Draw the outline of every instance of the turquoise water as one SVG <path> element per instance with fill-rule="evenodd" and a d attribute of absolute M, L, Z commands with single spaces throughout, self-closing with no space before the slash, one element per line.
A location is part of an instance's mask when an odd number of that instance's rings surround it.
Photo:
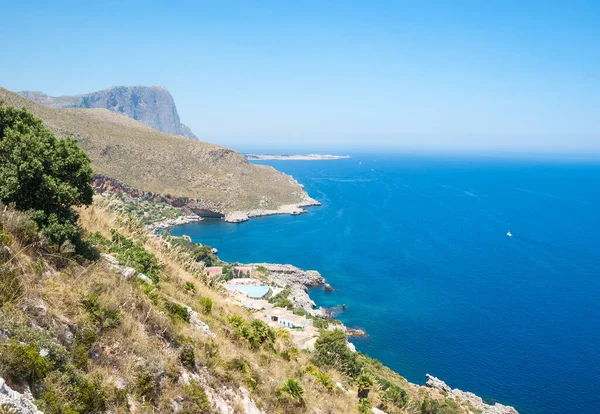
<path fill-rule="evenodd" d="M 310 294 L 320 306 L 347 304 L 348 308 L 338 317 L 350 326 L 363 327 L 369 335 L 365 340 L 353 340 L 359 350 L 377 358 L 414 382 L 424 383 L 426 372 L 439 377 L 452 386 L 474 392 L 487 399 L 515 405 L 522 413 L 589 413 L 598 411 L 600 383 L 600 180 L 600 164 L 549 161 L 359 155 L 349 160 L 263 162 L 293 175 L 322 206 L 311 208 L 308 215 L 258 218 L 238 225 L 211 220 L 174 229 L 173 234 L 189 234 L 194 240 L 216 246 L 225 261 L 290 263 L 306 269 L 318 269 L 337 290 L 330 293 L 315 289 Z M 509 228 L 514 237 L 506 237 Z"/>
<path fill-rule="evenodd" d="M 267 294 L 269 290 L 269 286 L 257 286 L 235 285 L 231 285 L 226 287 L 226 289 L 239 291 L 245 293 L 252 298 L 262 298 Z"/>

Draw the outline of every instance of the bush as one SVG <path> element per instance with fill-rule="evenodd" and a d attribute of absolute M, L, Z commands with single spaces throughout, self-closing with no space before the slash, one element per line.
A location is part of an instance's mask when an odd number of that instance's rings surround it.
<path fill-rule="evenodd" d="M 190 316 L 188 311 L 186 307 L 176 303 L 169 301 L 165 301 L 165 308 L 173 315 L 181 319 L 186 322 L 190 322 Z"/>
<path fill-rule="evenodd" d="M 282 291 L 267 300 L 271 303 L 276 307 L 286 308 L 290 310 L 294 308 L 294 304 L 287 298 L 291 293 L 291 289 L 288 284 Z"/>
<path fill-rule="evenodd" d="M 44 380 L 43 385 L 45 390 L 36 401 L 36 405 L 47 414 L 54 414 L 97 413 L 105 411 L 107 407 L 107 393 L 102 384 L 102 380 L 100 376 L 94 376 L 90 380 L 78 373 L 63 373 L 55 371 Z"/>
<path fill-rule="evenodd" d="M 136 378 L 134 384 L 134 389 L 137 394 L 145 400 L 152 401 L 156 398 L 157 394 L 157 384 L 156 380 L 154 376 L 151 372 L 144 370 L 137 372 Z"/>
<path fill-rule="evenodd" d="M 235 278 L 235 270 L 233 265 L 229 264 L 225 264 L 222 268 L 222 274 L 219 279 L 223 280 L 228 281 L 234 278 Z"/>
<path fill-rule="evenodd" d="M 315 349 L 314 360 L 317 365 L 328 366 L 339 369 L 343 372 L 352 377 L 358 376 L 361 371 L 361 365 L 357 359 L 357 355 L 348 349 L 346 335 L 341 329 L 336 329 L 331 331 L 322 331 L 315 344 Z"/>
<path fill-rule="evenodd" d="M 184 385 L 183 389 L 184 391 L 184 399 L 182 403 L 183 407 L 181 412 L 185 414 L 200 413 L 206 413 L 211 411 L 211 405 L 200 383 L 193 379 L 189 384 Z"/>
<path fill-rule="evenodd" d="M 38 382 L 44 378 L 49 372 L 53 368 L 50 360 L 44 356 L 40 355 L 40 347 L 37 342 L 32 342 L 23 344 L 11 338 L 0 356 L 0 360 L 3 371 L 3 375 L 10 377 L 13 381 L 20 383 L 24 382 L 33 383 Z"/>
<path fill-rule="evenodd" d="M 81 300 L 81 303 L 90 316 L 93 323 L 97 325 L 99 329 L 104 329 L 113 328 L 119 325 L 120 321 L 120 315 L 119 310 L 102 306 L 96 293 L 90 293 Z"/>
<path fill-rule="evenodd" d="M 358 408 L 358 412 L 362 414 L 371 414 L 372 412 L 372 405 L 371 401 L 367 398 L 364 398 L 359 400 Z"/>
<path fill-rule="evenodd" d="M 323 372 L 319 370 L 315 373 L 315 377 L 318 383 L 327 390 L 332 390 L 334 386 L 333 380 L 332 380 L 330 376 Z"/>
<path fill-rule="evenodd" d="M 180 353 L 180 360 L 182 364 L 183 365 L 190 370 L 193 370 L 195 367 L 195 354 L 193 346 L 189 345 L 184 345 Z"/>
<path fill-rule="evenodd" d="M 57 139 L 51 131 L 43 126 L 42 122 L 24 108 L 20 109 L 2 106 L 0 102 L 0 201 L 7 204 L 13 202 L 17 210 L 34 212 L 33 218 L 50 240 L 58 246 L 69 240 L 74 243 L 81 235 L 75 224 L 77 217 L 72 207 L 91 204 L 93 193 L 91 182 L 93 174 L 89 159 L 85 153 L 77 144 L 75 139 Z"/>
<path fill-rule="evenodd" d="M 358 397 L 362 399 L 368 397 L 369 392 L 373 385 L 373 380 L 370 375 L 366 373 L 361 373 L 356 379 L 358 390 Z"/>
<path fill-rule="evenodd" d="M 303 405 L 304 401 L 303 398 L 304 390 L 300 382 L 294 378 L 290 378 L 282 384 L 279 390 L 280 395 L 284 396 L 286 398 L 291 400 L 299 405 Z"/>
<path fill-rule="evenodd" d="M 134 242 L 130 239 L 122 235 L 112 228 L 112 243 L 109 252 L 114 253 L 121 264 L 132 267 L 138 272 L 146 275 L 155 283 L 159 283 L 159 274 L 161 268 L 156 257 L 144 249 L 141 242 Z"/>
<path fill-rule="evenodd" d="M 73 346 L 71 351 L 73 364 L 78 368 L 85 370 L 87 367 L 89 360 L 89 355 L 90 351 L 98 339 L 98 333 L 96 329 L 89 327 L 84 327 L 77 330 Z"/>
<path fill-rule="evenodd" d="M 212 309 L 213 302 L 212 299 L 211 299 L 207 297 L 200 297 L 199 300 L 200 304 L 202 307 L 202 311 L 206 314 L 210 314 Z"/>
<path fill-rule="evenodd" d="M 407 392 L 403 389 L 392 385 L 383 391 L 381 398 L 385 406 L 392 405 L 398 408 L 403 408 L 408 402 L 408 396 Z"/>
<path fill-rule="evenodd" d="M 257 349 L 261 346 L 273 347 L 272 346 L 275 341 L 276 337 L 275 332 L 264 322 L 260 320 L 254 320 L 248 324 L 239 314 L 234 314 L 229 317 L 229 322 L 233 327 L 237 328 L 237 335 L 247 341 L 252 349 Z"/>
<path fill-rule="evenodd" d="M 184 291 L 189 294 L 193 294 L 196 292 L 196 288 L 193 282 L 189 281 L 186 281 L 183 286 Z"/>

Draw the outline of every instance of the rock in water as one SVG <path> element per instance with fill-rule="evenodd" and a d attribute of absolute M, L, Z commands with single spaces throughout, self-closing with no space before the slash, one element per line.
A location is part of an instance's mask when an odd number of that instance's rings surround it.
<path fill-rule="evenodd" d="M 83 95 L 52 97 L 40 92 L 23 91 L 19 93 L 26 98 L 47 106 L 58 108 L 102 108 L 125 115 L 150 127 L 162 132 L 178 135 L 182 135 L 192 139 L 198 139 L 188 127 L 181 122 L 172 96 L 166 88 L 158 86 L 136 86 L 130 87 L 120 86 Z"/>
<path fill-rule="evenodd" d="M 452 397 L 462 401 L 467 401 L 479 412 L 483 414 L 518 414 L 518 412 L 513 406 L 506 406 L 499 403 L 492 405 L 487 404 L 479 397 L 471 392 L 467 392 L 457 389 L 452 389 L 443 381 L 429 374 L 426 374 L 427 380 L 425 387 L 439 390 L 446 394 L 449 398 Z"/>

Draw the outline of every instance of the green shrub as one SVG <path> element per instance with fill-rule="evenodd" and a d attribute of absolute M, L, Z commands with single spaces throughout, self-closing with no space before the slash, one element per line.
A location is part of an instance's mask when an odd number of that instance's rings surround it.
<path fill-rule="evenodd" d="M 72 362 L 76 367 L 84 370 L 87 369 L 89 358 L 89 354 L 91 349 L 98 340 L 98 333 L 96 329 L 89 327 L 83 327 L 76 331 L 75 337 L 71 353 L 72 355 Z"/>
<path fill-rule="evenodd" d="M 159 275 L 161 268 L 155 255 L 148 252 L 144 249 L 141 242 L 134 242 L 130 239 L 124 236 L 114 229 L 112 229 L 112 243 L 109 251 L 115 254 L 121 264 L 132 267 L 137 271 L 146 275 L 155 283 L 159 283 Z"/>
<path fill-rule="evenodd" d="M 155 399 L 157 391 L 157 383 L 154 375 L 150 371 L 142 370 L 137 373 L 136 378 L 134 384 L 134 389 L 137 394 L 144 399 L 149 401 L 153 401 Z"/>
<path fill-rule="evenodd" d="M 100 303 L 98 294 L 94 293 L 90 293 L 81 300 L 81 303 L 90 316 L 91 320 L 101 329 L 113 328 L 119 325 L 120 321 L 120 312 L 116 309 L 102 306 Z"/>
<path fill-rule="evenodd" d="M 249 323 L 244 320 L 244 318 L 237 314 L 234 314 L 229 317 L 229 322 L 233 327 L 237 328 L 237 335 L 247 341 L 251 348 L 257 349 L 261 346 L 273 347 L 272 346 L 275 341 L 276 337 L 275 332 L 264 322 L 260 320 L 254 320 Z"/>
<path fill-rule="evenodd" d="M 3 372 L 3 375 L 10 377 L 13 381 L 20 383 L 24 382 L 33 383 L 40 381 L 46 376 L 53 367 L 51 361 L 40 353 L 41 349 L 37 342 L 32 342 L 25 344 L 11 338 L 0 354 L 0 360 Z"/>
<path fill-rule="evenodd" d="M 34 211 L 33 219 L 51 241 L 59 246 L 68 241 L 74 242 L 81 236 L 76 224 L 77 216 L 71 207 L 92 203 L 93 193 L 91 182 L 93 174 L 88 156 L 77 144 L 75 139 L 57 139 L 51 131 L 43 126 L 42 122 L 25 108 L 20 109 L 2 106 L 0 102 L 0 189 L 0 200 L 4 203 L 13 203 L 18 211 Z"/>
<path fill-rule="evenodd" d="M 20 276 L 17 270 L 6 266 L 0 266 L 0 308 L 6 304 L 15 302 L 22 296 L 22 285 Z"/>
<path fill-rule="evenodd" d="M 233 265 L 229 264 L 225 264 L 222 268 L 222 274 L 219 279 L 223 280 L 228 281 L 234 278 L 235 278 L 235 270 Z"/>
<path fill-rule="evenodd" d="M 332 380 L 330 376 L 323 372 L 319 370 L 315 373 L 315 377 L 318 383 L 327 390 L 332 390 L 334 386 L 333 380 Z"/>
<path fill-rule="evenodd" d="M 385 406 L 392 405 L 398 408 L 403 408 L 408 402 L 408 396 L 407 392 L 403 389 L 392 385 L 383 391 L 381 398 Z"/>
<path fill-rule="evenodd" d="M 194 347 L 190 345 L 184 345 L 180 353 L 180 360 L 182 364 L 183 365 L 190 370 L 193 370 L 195 367 L 195 356 Z"/>
<path fill-rule="evenodd" d="M 212 340 L 204 343 L 203 346 L 204 355 L 209 359 L 213 359 L 217 357 L 219 353 L 219 347 L 217 343 Z"/>
<path fill-rule="evenodd" d="M 182 402 L 183 408 L 181 412 L 185 414 L 200 413 L 207 413 L 211 411 L 211 405 L 200 383 L 193 379 L 189 384 L 184 385 L 183 389 L 184 391 L 184 399 Z"/>
<path fill-rule="evenodd" d="M 229 368 L 234 370 L 237 371 L 245 373 L 249 371 L 249 364 L 247 360 L 242 356 L 238 356 L 229 361 L 228 366 Z"/>
<path fill-rule="evenodd" d="M 300 382 L 294 378 L 290 378 L 282 384 L 279 390 L 279 394 L 299 405 L 301 405 L 305 402 L 303 400 L 304 390 Z"/>
<path fill-rule="evenodd" d="M 210 314 L 212 309 L 213 302 L 212 299 L 211 299 L 207 297 L 200 297 L 199 300 L 200 304 L 202 307 L 202 309 L 205 314 Z"/>
<path fill-rule="evenodd" d="M 276 307 L 286 308 L 290 310 L 294 308 L 294 304 L 288 298 L 291 293 L 291 288 L 288 284 L 282 291 L 267 300 L 271 303 Z"/>
<path fill-rule="evenodd" d="M 246 322 L 242 316 L 238 314 L 231 314 L 233 315 L 229 316 L 228 320 L 231 325 L 238 328 L 245 324 Z"/>
<path fill-rule="evenodd" d="M 357 377 L 361 371 L 361 365 L 357 358 L 357 354 L 352 352 L 347 346 L 347 341 L 345 333 L 341 329 L 337 329 L 330 331 L 321 331 L 320 335 L 315 344 L 314 362 L 318 365 L 333 367 L 339 369 L 346 374 L 352 377 Z"/>
<path fill-rule="evenodd" d="M 368 397 L 369 392 L 373 385 L 373 379 L 370 375 L 366 373 L 362 373 L 356 378 L 356 382 L 358 389 L 358 397 L 362 399 Z"/>
<path fill-rule="evenodd" d="M 190 316 L 188 311 L 186 307 L 182 305 L 166 300 L 164 304 L 165 308 L 173 315 L 181 319 L 186 322 L 190 322 Z"/>
<path fill-rule="evenodd" d="M 193 282 L 189 281 L 186 281 L 183 286 L 184 291 L 187 293 L 192 294 L 196 292 L 196 288 Z"/>
<path fill-rule="evenodd" d="M 36 401 L 37 406 L 47 414 L 80 413 L 98 413 L 107 410 L 107 393 L 102 384 L 102 378 L 99 376 L 94 376 L 89 379 L 82 375 L 74 372 L 64 372 L 54 371 L 44 380 L 43 385 L 44 391 Z"/>
<path fill-rule="evenodd" d="M 372 403 L 369 398 L 363 398 L 359 400 L 358 408 L 358 412 L 362 414 L 371 414 L 372 412 Z"/>

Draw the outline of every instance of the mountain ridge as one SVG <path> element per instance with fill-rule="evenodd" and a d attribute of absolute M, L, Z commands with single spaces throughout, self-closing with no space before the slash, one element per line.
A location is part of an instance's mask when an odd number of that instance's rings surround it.
<path fill-rule="evenodd" d="M 198 139 L 189 128 L 181 122 L 174 100 L 167 88 L 163 86 L 114 86 L 109 88 L 89 93 L 54 97 L 39 91 L 21 91 L 17 93 L 26 98 L 44 106 L 65 109 L 103 108 L 129 117 L 159 131 L 171 134 L 180 135 L 193 139 Z"/>
<path fill-rule="evenodd" d="M 188 198 L 195 200 L 199 209 L 205 208 L 215 213 L 223 214 L 260 209 L 275 210 L 285 205 L 304 205 L 314 201 L 293 178 L 268 166 L 249 163 L 240 153 L 218 145 L 190 139 L 182 136 L 163 133 L 123 115 L 104 109 L 61 109 L 42 105 L 0 87 L 0 100 L 4 100 L 6 105 L 26 108 L 43 121 L 46 126 L 59 136 L 74 137 L 90 157 L 94 172 L 122 182 L 134 189 L 175 197 Z"/>

